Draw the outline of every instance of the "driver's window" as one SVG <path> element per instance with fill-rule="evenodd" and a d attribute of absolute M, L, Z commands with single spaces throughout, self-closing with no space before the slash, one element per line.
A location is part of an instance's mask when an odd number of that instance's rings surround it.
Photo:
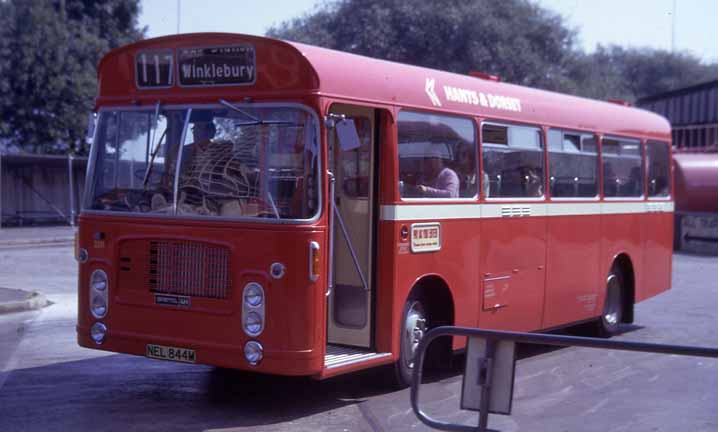
<path fill-rule="evenodd" d="M 115 163 L 114 162 L 115 173 L 113 185 L 115 188 L 130 189 L 138 188 L 143 186 L 147 169 L 150 163 L 151 156 L 154 152 L 153 145 L 153 136 L 157 130 L 152 128 L 153 115 L 146 112 L 123 112 L 120 116 L 120 127 L 116 138 L 116 142 L 111 144 L 116 147 L 114 151 Z M 163 163 L 161 159 L 157 161 L 156 154 L 153 164 Z M 163 116 L 161 122 L 166 123 Z"/>
<path fill-rule="evenodd" d="M 172 195 L 178 146 L 186 111 L 174 110 L 164 110 L 158 113 L 147 110 L 142 111 L 108 112 L 102 114 L 96 143 L 100 146 L 95 164 L 93 175 L 97 177 L 92 194 L 91 209 L 142 212 L 171 212 L 173 201 Z"/>
<path fill-rule="evenodd" d="M 164 169 L 166 146 L 166 140 L 167 118 L 162 115 L 158 116 L 157 125 L 155 129 L 152 123 L 154 116 L 147 113 L 123 112 L 120 116 L 120 124 L 116 138 L 107 141 L 106 157 L 110 163 L 105 165 L 105 169 L 112 168 L 113 174 L 105 177 L 105 187 L 114 188 L 131 189 L 140 188 L 155 182 Z M 148 170 L 151 164 L 153 169 Z"/>

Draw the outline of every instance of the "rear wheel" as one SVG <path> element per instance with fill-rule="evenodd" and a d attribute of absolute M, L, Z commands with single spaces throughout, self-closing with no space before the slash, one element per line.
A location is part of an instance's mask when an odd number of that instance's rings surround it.
<path fill-rule="evenodd" d="M 614 266 L 607 276 L 606 285 L 606 296 L 602 314 L 599 320 L 597 329 L 599 336 L 608 337 L 615 335 L 618 331 L 623 318 L 623 308 L 624 288 L 623 279 L 620 271 Z"/>
<path fill-rule="evenodd" d="M 419 344 L 428 329 L 427 320 L 428 319 L 424 305 L 419 298 L 410 297 L 405 304 L 402 316 L 402 323 L 400 331 L 400 357 L 395 366 L 397 382 L 400 387 L 406 387 L 411 384 L 412 376 L 415 365 L 415 355 Z"/>

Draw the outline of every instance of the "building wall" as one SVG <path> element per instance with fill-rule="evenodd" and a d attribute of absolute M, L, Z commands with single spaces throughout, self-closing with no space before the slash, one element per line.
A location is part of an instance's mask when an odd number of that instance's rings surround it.
<path fill-rule="evenodd" d="M 72 160 L 72 188 L 70 184 L 70 162 L 67 157 L 62 157 L 35 155 L 1 155 L 0 160 L 0 203 L 2 215 L 2 224 L 6 226 L 48 223 L 61 224 L 69 224 L 79 212 L 87 162 L 86 158 L 77 158 Z"/>
<path fill-rule="evenodd" d="M 718 149 L 718 80 L 691 87 L 640 99 L 637 103 L 639 107 L 659 114 L 667 118 L 671 124 L 673 131 L 673 140 L 674 148 L 681 151 L 686 150 L 695 150 Z"/>

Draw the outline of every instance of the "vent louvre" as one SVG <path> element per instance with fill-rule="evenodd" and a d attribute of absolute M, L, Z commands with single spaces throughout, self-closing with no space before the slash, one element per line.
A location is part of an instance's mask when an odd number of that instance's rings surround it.
<path fill-rule="evenodd" d="M 505 206 L 501 208 L 501 217 L 526 217 L 531 216 L 531 206 Z"/>
<path fill-rule="evenodd" d="M 230 275 L 230 254 L 228 248 L 196 242 L 172 241 L 151 241 L 150 246 L 148 279 L 150 284 L 150 291 L 159 293 L 220 299 L 227 299 L 230 295 L 231 284 Z"/>

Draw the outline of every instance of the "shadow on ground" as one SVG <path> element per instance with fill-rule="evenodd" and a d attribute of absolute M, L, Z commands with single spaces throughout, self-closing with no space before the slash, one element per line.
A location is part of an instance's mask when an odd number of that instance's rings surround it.
<path fill-rule="evenodd" d="M 408 399 L 408 391 L 397 391 L 393 384 L 393 371 L 388 368 L 379 368 L 322 381 L 299 377 L 279 377 L 201 366 L 162 362 L 124 355 L 109 356 L 13 371 L 7 375 L 0 396 L 0 431 L 35 430 L 51 431 L 56 430 L 195 430 L 236 427 L 252 428 L 286 422 L 339 408 L 376 395 L 396 393 L 396 397 Z"/>
<path fill-rule="evenodd" d="M 296 420 L 356 404 L 368 427 L 382 421 L 370 418 L 369 410 L 362 410 L 362 403 L 371 400 L 372 410 L 381 415 L 395 414 L 398 409 L 406 419 L 413 418 L 410 410 L 408 389 L 397 390 L 393 382 L 393 367 L 382 367 L 320 381 L 302 377 L 278 377 L 210 367 L 157 361 L 125 355 L 110 355 L 96 358 L 13 371 L 7 375 L 0 396 L 0 430 L 133 430 L 140 431 L 239 428 L 270 430 L 285 429 Z M 427 371 L 423 384 L 442 382 L 442 397 L 453 397 L 455 386 L 461 379 L 465 360 L 463 355 L 454 355 L 450 368 L 439 371 Z M 520 347 L 519 361 L 563 348 L 541 345 Z M 585 335 L 583 328 L 573 328 L 562 333 Z M 626 332 L 635 331 L 639 326 L 623 326 Z"/>

